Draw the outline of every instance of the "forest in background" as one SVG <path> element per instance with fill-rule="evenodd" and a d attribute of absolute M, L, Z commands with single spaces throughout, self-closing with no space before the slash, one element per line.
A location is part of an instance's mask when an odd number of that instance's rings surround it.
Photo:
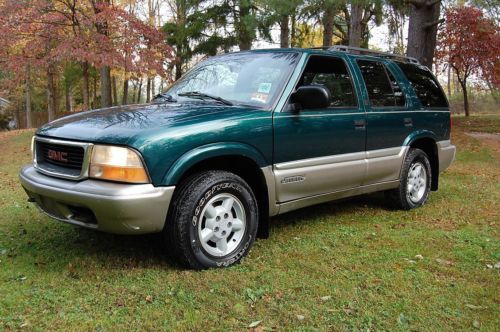
<path fill-rule="evenodd" d="M 376 1 L 346 0 L 130 0 L 0 0 L 0 97 L 9 102 L 0 103 L 0 125 L 15 124 L 18 128 L 35 127 L 67 113 L 108 106 L 148 102 L 198 62 L 209 56 L 229 52 L 263 47 L 313 47 L 339 45 L 373 48 L 414 57 L 434 71 L 441 80 L 455 111 L 468 113 L 482 109 L 495 113 L 499 110 L 500 44 L 499 27 L 500 5 L 498 0 L 451 1 L 429 0 L 380 0 Z M 383 46 L 372 44 L 376 27 L 382 27 L 386 33 Z"/>

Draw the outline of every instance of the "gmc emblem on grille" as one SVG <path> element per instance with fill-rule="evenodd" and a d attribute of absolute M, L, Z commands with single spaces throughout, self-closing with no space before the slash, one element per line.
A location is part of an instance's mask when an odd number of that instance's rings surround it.
<path fill-rule="evenodd" d="M 66 152 L 62 152 L 49 149 L 48 150 L 48 158 L 52 160 L 63 162 L 68 162 L 67 155 L 67 153 Z"/>

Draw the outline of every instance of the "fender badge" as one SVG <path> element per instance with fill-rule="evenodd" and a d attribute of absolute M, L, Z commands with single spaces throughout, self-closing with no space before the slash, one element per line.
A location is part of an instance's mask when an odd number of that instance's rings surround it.
<path fill-rule="evenodd" d="M 283 178 L 281 181 L 282 184 L 287 184 L 291 183 L 302 182 L 305 180 L 305 176 L 301 175 L 296 175 L 298 176 L 292 176 Z"/>

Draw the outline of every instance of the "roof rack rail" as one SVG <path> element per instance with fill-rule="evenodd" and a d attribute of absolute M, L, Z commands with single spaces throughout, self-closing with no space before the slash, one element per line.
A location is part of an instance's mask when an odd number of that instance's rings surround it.
<path fill-rule="evenodd" d="M 409 62 L 410 63 L 419 64 L 419 62 L 416 58 L 384 52 L 376 51 L 368 49 L 341 45 L 337 45 L 327 48 L 328 51 L 338 51 L 348 53 L 364 55 L 368 55 L 392 59 Z"/>

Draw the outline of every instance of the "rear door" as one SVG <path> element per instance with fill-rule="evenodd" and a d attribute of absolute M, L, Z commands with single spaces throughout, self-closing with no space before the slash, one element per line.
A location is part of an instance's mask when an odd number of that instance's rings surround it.
<path fill-rule="evenodd" d="M 277 202 L 285 202 L 311 196 L 358 187 L 365 177 L 365 114 L 353 81 L 352 66 L 344 56 L 310 55 L 308 59 L 296 87 L 307 85 L 323 85 L 329 89 L 332 96 L 330 106 L 323 109 L 304 109 L 297 111 L 282 111 L 274 114 L 274 170 L 276 177 Z"/>
<path fill-rule="evenodd" d="M 355 60 L 364 84 L 364 99 L 366 112 L 367 130 L 366 153 L 367 171 L 366 176 L 362 184 L 366 185 L 396 180 L 399 178 L 399 173 L 406 150 L 403 143 L 413 129 L 413 121 L 412 114 L 409 110 L 410 106 L 407 96 L 406 86 L 402 82 L 398 72 L 391 69 L 387 61 L 370 58 L 360 57 Z"/>

